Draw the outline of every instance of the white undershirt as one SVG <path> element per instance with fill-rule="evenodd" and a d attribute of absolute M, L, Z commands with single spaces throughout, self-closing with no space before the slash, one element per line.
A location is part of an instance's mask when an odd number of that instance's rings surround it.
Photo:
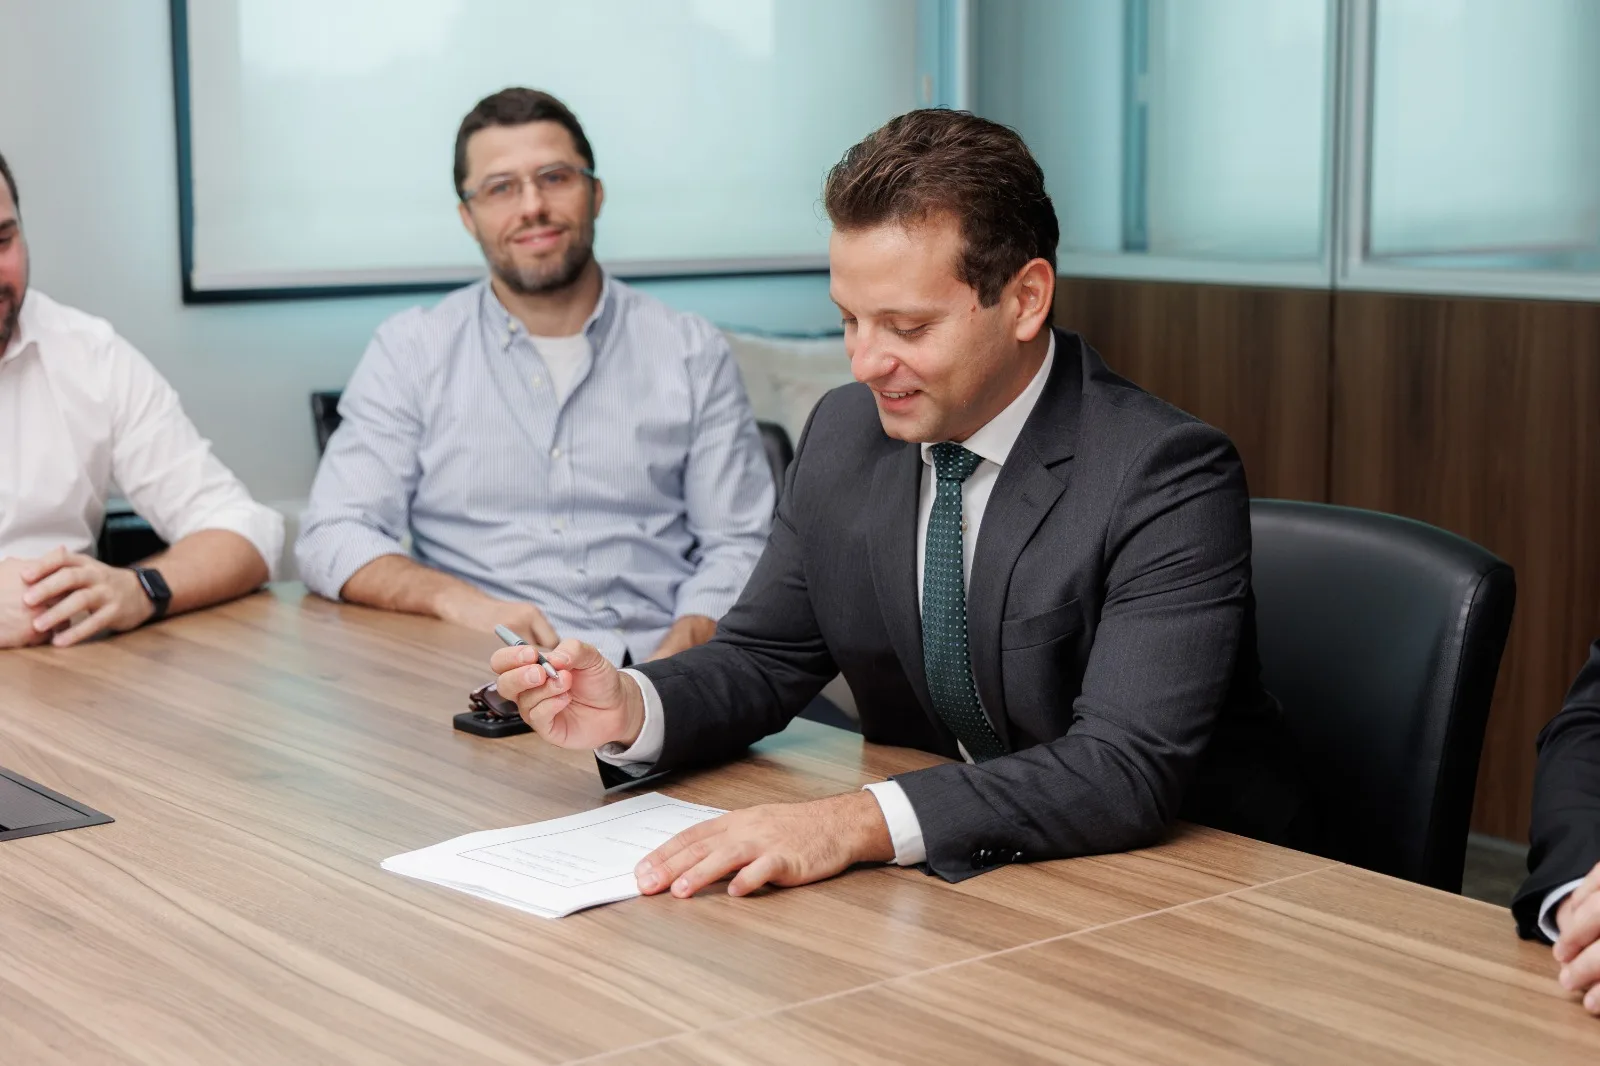
<path fill-rule="evenodd" d="M 970 583 L 973 554 L 987 503 L 1002 467 L 1044 389 L 1054 362 L 1055 344 L 1052 331 L 1044 361 L 1025 389 L 998 415 L 961 444 L 983 460 L 962 485 L 964 579 Z M 644 675 L 632 669 L 626 671 L 640 686 L 646 709 L 644 725 L 633 746 L 621 751 L 614 743 L 596 751 L 598 758 L 640 776 L 659 759 L 664 742 L 664 713 L 656 686 Z M 865 785 L 879 803 L 894 846 L 896 865 L 912 865 L 925 861 L 926 851 L 919 820 L 901 785 L 891 780 Z M 935 479 L 931 456 L 932 443 L 921 444 L 923 463 L 917 522 L 917 578 L 919 609 L 921 602 L 926 535 L 935 496 Z"/>
<path fill-rule="evenodd" d="M 556 337 L 528 335 L 529 340 L 546 365 L 558 401 L 565 401 L 579 372 L 592 355 L 592 348 L 587 334 L 580 332 L 569 336 Z"/>

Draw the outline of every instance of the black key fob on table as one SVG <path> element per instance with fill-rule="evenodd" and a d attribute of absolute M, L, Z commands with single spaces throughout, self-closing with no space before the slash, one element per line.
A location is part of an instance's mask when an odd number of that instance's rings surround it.
<path fill-rule="evenodd" d="M 495 738 L 531 732 L 531 728 L 520 716 L 514 703 L 505 699 L 496 691 L 495 682 L 490 681 L 469 693 L 469 710 L 456 714 L 453 718 L 454 729 L 480 736 Z"/>

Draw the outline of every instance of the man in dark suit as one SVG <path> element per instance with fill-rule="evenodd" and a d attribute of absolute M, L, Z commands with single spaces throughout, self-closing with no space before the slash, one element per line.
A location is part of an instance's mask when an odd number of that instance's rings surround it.
<path fill-rule="evenodd" d="M 680 834 L 639 865 L 641 890 L 686 896 L 734 872 L 730 893 L 820 880 L 861 861 L 921 862 L 951 881 L 1006 863 L 1124 850 L 1155 842 L 1178 816 L 1281 839 L 1300 806 L 1278 704 L 1261 687 L 1255 647 L 1247 490 L 1237 453 L 1224 435 L 1118 378 L 1078 336 L 1050 329 L 1058 224 L 1037 163 L 1010 129 L 958 111 L 930 110 L 899 116 L 849 151 L 826 179 L 832 298 L 840 308 L 856 383 L 826 395 L 803 433 L 763 558 L 712 643 L 630 671 L 615 671 L 592 649 L 566 641 L 549 656 L 559 670 L 551 681 L 523 647 L 495 654 L 499 689 L 543 737 L 562 746 L 595 748 L 614 776 L 726 759 L 786 725 L 837 671 L 850 683 L 867 740 L 922 749 L 959 759 L 822 801 L 741 809 Z"/>
<path fill-rule="evenodd" d="M 1512 901 L 1520 935 L 1528 939 L 1541 938 L 1554 944 L 1554 955 L 1563 967 L 1559 978 L 1565 989 L 1582 994 L 1585 1009 L 1600 1016 L 1600 643 L 1596 642 L 1562 709 L 1541 732 L 1537 742 L 1538 755 L 1529 858 L 1530 876 Z"/>

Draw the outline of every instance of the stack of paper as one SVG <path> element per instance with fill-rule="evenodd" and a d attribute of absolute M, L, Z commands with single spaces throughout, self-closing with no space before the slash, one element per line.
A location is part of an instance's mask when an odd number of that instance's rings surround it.
<path fill-rule="evenodd" d="M 447 887 L 548 918 L 563 917 L 580 909 L 639 896 L 634 870 L 639 860 L 686 828 L 726 812 L 720 809 L 683 802 L 652 792 L 581 814 L 518 827 L 472 833 L 382 861 L 382 869 Z"/>

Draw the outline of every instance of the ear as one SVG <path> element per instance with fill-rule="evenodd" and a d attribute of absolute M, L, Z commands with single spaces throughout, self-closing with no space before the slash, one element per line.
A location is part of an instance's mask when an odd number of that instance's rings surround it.
<path fill-rule="evenodd" d="M 478 230 L 474 219 L 470 211 L 468 203 L 464 200 L 458 200 L 458 211 L 461 222 L 469 234 L 476 241 L 480 241 Z"/>
<path fill-rule="evenodd" d="M 1028 342 L 1035 338 L 1048 320 L 1053 303 L 1056 280 L 1055 271 L 1047 261 L 1036 257 L 1024 266 L 1011 283 L 1016 316 L 1014 336 L 1020 342 Z"/>
<path fill-rule="evenodd" d="M 604 199 L 605 190 L 603 184 L 599 178 L 592 179 L 593 185 L 592 219 L 597 219 L 600 215 Z"/>

